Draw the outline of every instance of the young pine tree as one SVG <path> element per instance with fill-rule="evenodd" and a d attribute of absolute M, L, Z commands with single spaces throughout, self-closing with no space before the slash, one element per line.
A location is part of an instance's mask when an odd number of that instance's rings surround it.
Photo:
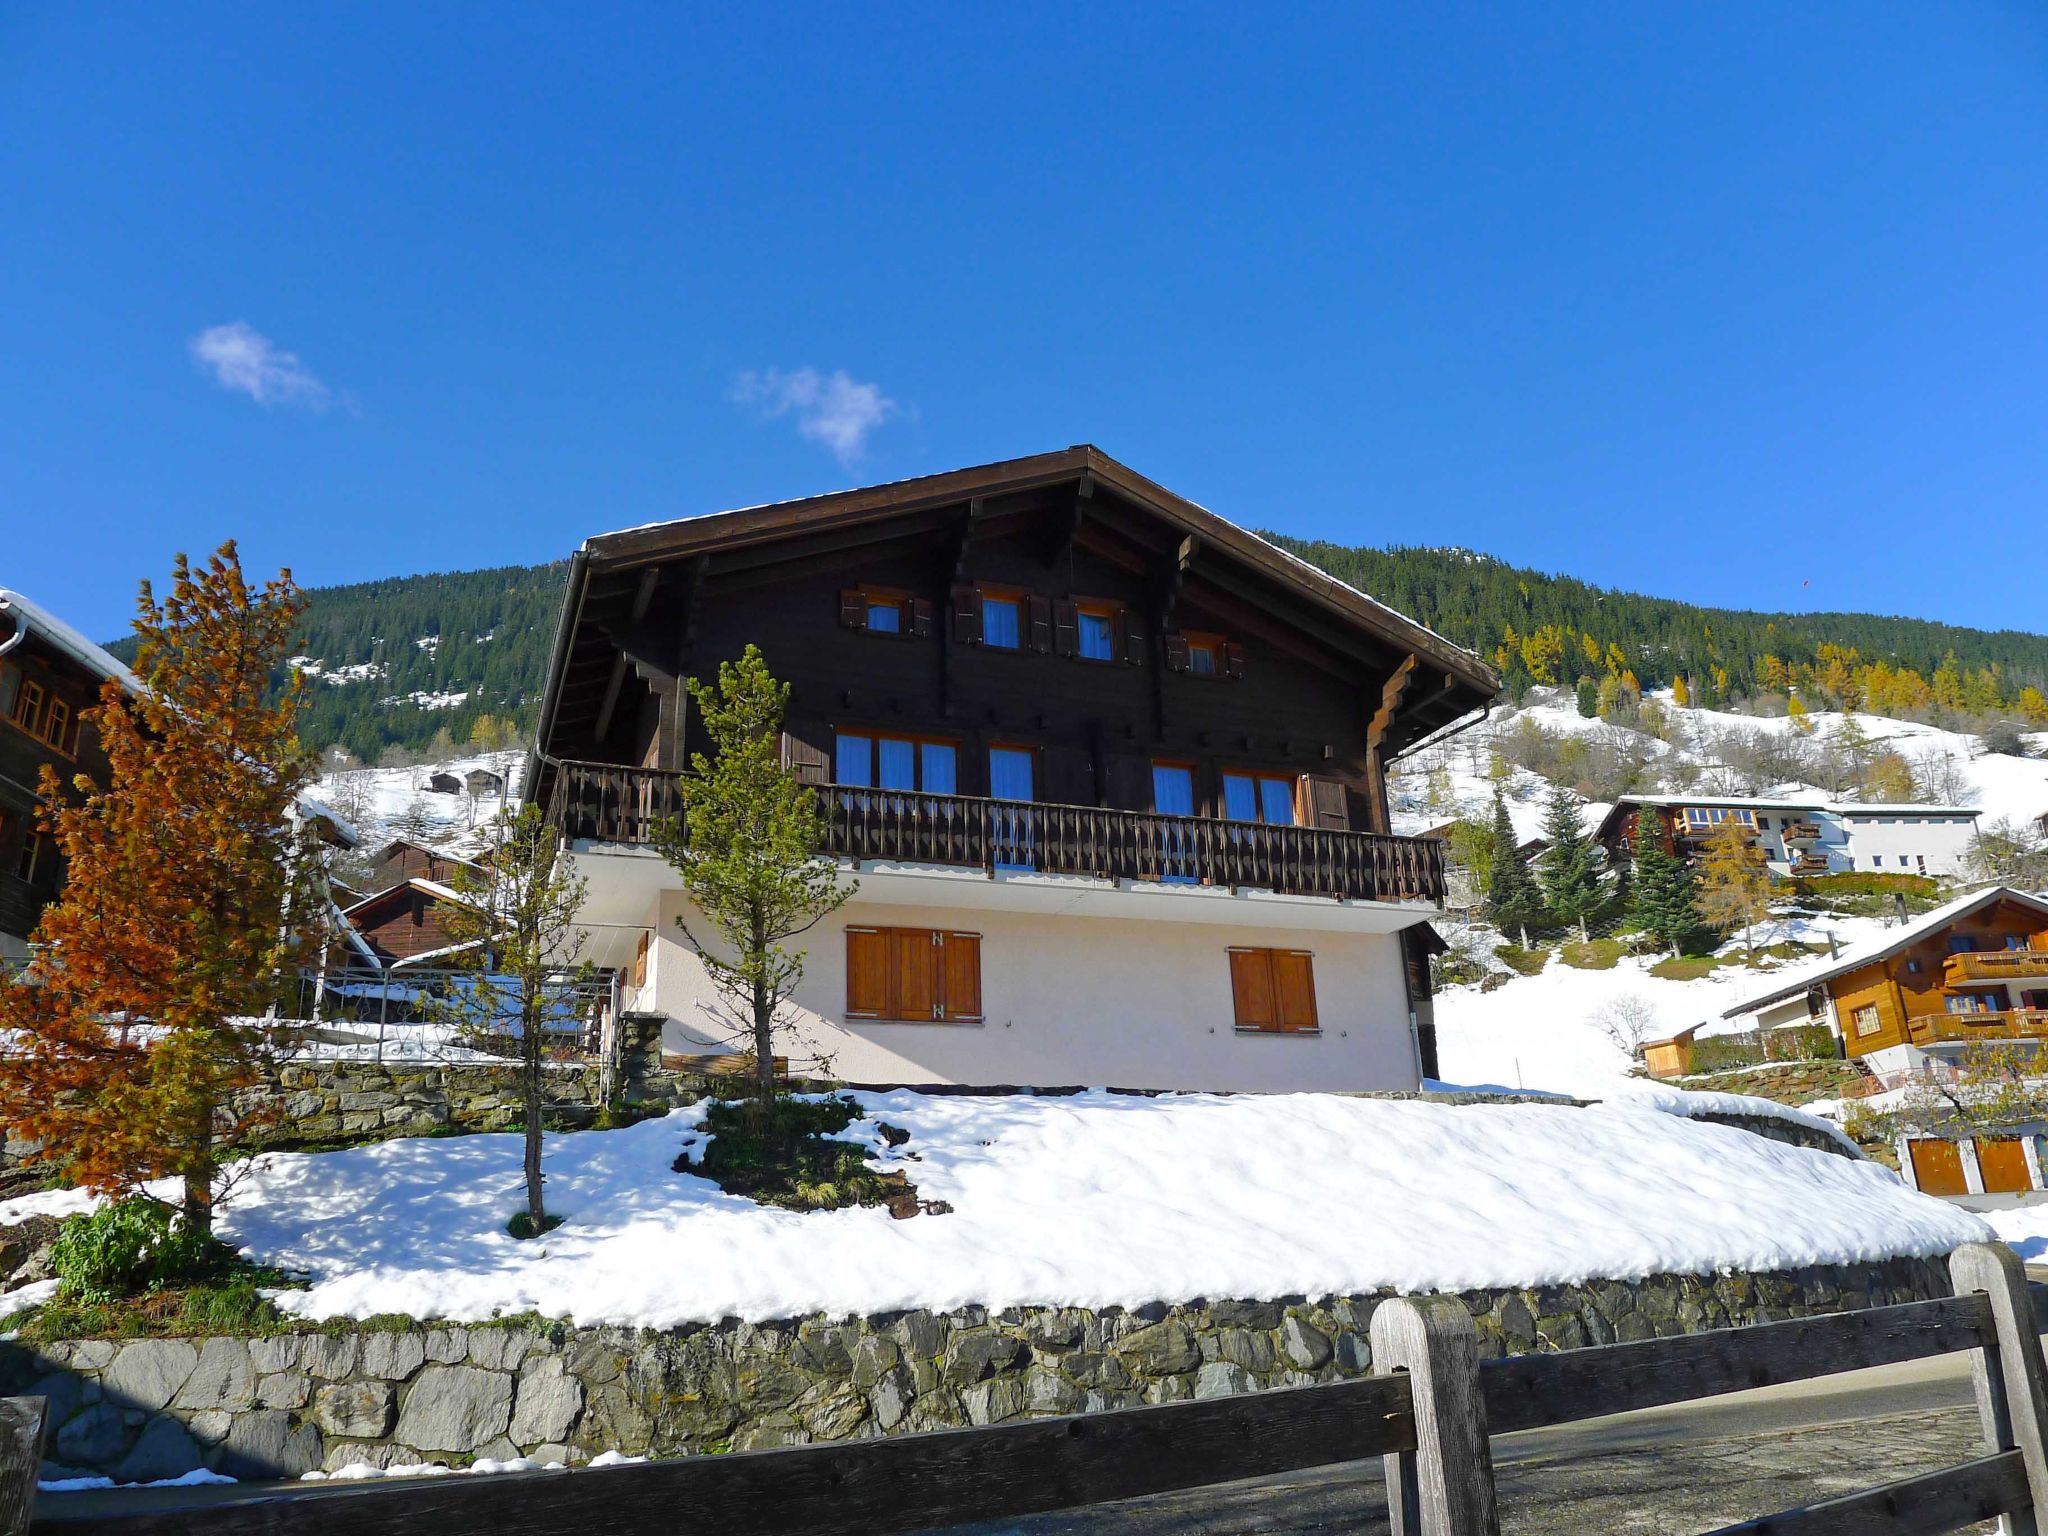
<path fill-rule="evenodd" d="M 1678 954 L 1699 936 L 1704 924 L 1698 908 L 1698 881 L 1689 863 L 1667 848 L 1661 822 L 1654 813 L 1644 808 L 1637 813 L 1634 830 L 1632 868 L 1629 889 L 1630 916 L 1637 928 Z"/>
<path fill-rule="evenodd" d="M 299 929 L 314 912 L 315 854 L 292 824 L 296 798 L 315 766 L 295 733 L 302 686 L 297 676 L 279 693 L 270 684 L 291 649 L 302 601 L 287 572 L 258 590 L 247 586 L 232 541 L 196 571 L 179 555 L 170 596 L 160 603 L 145 582 L 137 607 L 139 698 L 109 680 L 92 717 L 109 762 L 108 783 L 73 780 L 81 799 L 69 805 L 54 772 L 43 768 L 44 821 L 69 865 L 65 892 L 41 917 L 26 978 L 0 988 L 0 1026 L 16 1043 L 0 1061 L 0 1117 L 78 1181 L 114 1194 L 161 1176 L 180 1179 L 187 1226 L 209 1232 L 224 1152 L 254 1125 L 237 1096 L 260 1081 L 274 1049 L 262 1015 L 299 953 Z"/>
<path fill-rule="evenodd" d="M 1754 833 L 1732 815 L 1713 829 L 1703 849 L 1698 906 L 1706 922 L 1725 933 L 1741 927 L 1746 950 L 1754 952 L 1754 927 L 1769 917 L 1770 876 L 1762 852 L 1754 844 Z"/>
<path fill-rule="evenodd" d="M 514 1235 L 536 1237 L 550 1228 L 544 1201 L 542 1160 L 546 1050 L 549 1035 L 574 1025 L 576 985 L 588 975 L 582 957 L 585 939 L 576 922 L 586 888 L 537 805 L 505 809 L 486 824 L 486 848 L 479 873 L 465 872 L 456 886 L 465 904 L 448 906 L 443 921 L 449 945 L 461 947 L 448 959 L 451 967 L 467 973 L 439 1004 L 439 1015 L 469 1032 L 486 1035 L 516 1032 L 524 1108 L 525 1223 Z"/>
<path fill-rule="evenodd" d="M 1525 854 L 1521 851 L 1503 797 L 1497 791 L 1495 795 L 1485 906 L 1492 921 L 1503 934 L 1518 933 L 1526 948 L 1529 926 L 1542 923 L 1545 913 L 1542 893 L 1530 871 Z"/>
<path fill-rule="evenodd" d="M 1558 921 L 1578 925 L 1582 938 L 1586 937 L 1586 923 L 1606 905 L 1610 895 L 1600 865 L 1598 849 L 1583 828 L 1577 797 L 1564 785 L 1552 786 L 1545 813 L 1545 838 L 1549 845 L 1542 858 L 1541 883 L 1545 904 Z"/>
<path fill-rule="evenodd" d="M 684 935 L 705 966 L 728 1020 L 751 1044 L 755 1066 L 754 1096 L 760 1124 L 765 1130 L 775 1098 L 774 1046 L 784 1007 L 804 973 L 804 951 L 786 946 L 847 900 L 856 889 L 830 864 L 815 857 L 820 829 L 815 795 L 782 760 L 780 734 L 789 688 L 774 679 L 757 647 L 750 644 L 738 662 L 721 664 L 715 686 L 689 679 L 688 687 L 714 751 L 692 754 L 681 819 L 657 830 L 657 841 L 705 921 L 698 928 L 679 918 Z M 718 939 L 708 943 L 703 925 Z"/>
<path fill-rule="evenodd" d="M 1599 685 L 1589 676 L 1579 678 L 1576 689 L 1576 701 L 1578 712 L 1584 718 L 1596 718 L 1599 714 Z"/>

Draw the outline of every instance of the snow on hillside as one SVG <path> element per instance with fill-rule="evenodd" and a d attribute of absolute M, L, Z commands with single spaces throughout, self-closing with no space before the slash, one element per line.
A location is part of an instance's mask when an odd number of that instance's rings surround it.
<path fill-rule="evenodd" d="M 361 832 L 365 848 L 375 850 L 401 834 L 460 851 L 470 834 L 497 813 L 505 802 L 497 795 L 434 792 L 429 783 L 436 774 L 448 774 L 460 781 L 472 770 L 482 769 L 497 775 L 506 783 L 508 798 L 517 803 L 526 759 L 522 750 L 475 754 L 408 767 L 344 769 L 323 773 L 314 792 L 348 819 Z"/>
<path fill-rule="evenodd" d="M 221 1216 L 222 1233 L 253 1259 L 306 1273 L 310 1288 L 280 1293 L 278 1305 L 307 1318 L 388 1314 L 475 1320 L 531 1309 L 549 1317 L 650 1326 L 971 1304 L 1137 1305 L 1156 1300 L 1513 1286 L 1739 1268 L 1762 1270 L 1941 1253 L 1989 1232 L 1975 1216 L 1912 1192 L 1882 1167 L 1633 1104 L 1459 1106 L 1326 1095 L 963 1097 L 861 1093 L 868 1116 L 846 1132 L 953 1212 L 898 1222 L 878 1208 L 802 1214 L 757 1205 L 670 1166 L 699 1133 L 700 1105 L 619 1131 L 550 1135 L 545 1148 L 549 1205 L 568 1221 L 542 1241 L 516 1242 L 502 1228 L 521 1200 L 521 1136 L 405 1139 L 336 1153 L 262 1155 Z M 880 1121 L 911 1132 L 900 1153 L 882 1144 Z"/>

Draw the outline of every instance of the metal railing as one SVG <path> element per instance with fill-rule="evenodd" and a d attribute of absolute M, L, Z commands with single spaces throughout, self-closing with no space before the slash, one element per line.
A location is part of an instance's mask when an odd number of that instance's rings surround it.
<path fill-rule="evenodd" d="M 1444 846 L 1437 840 L 1105 808 L 824 785 L 817 790 L 821 816 L 820 853 L 844 858 L 928 863 L 1169 883 L 1239 887 L 1358 900 L 1444 903 Z M 547 813 L 565 838 L 636 844 L 650 842 L 657 821 L 681 814 L 680 777 L 657 770 L 561 761 Z"/>
<path fill-rule="evenodd" d="M 283 1016 L 306 1027 L 312 1048 L 358 1052 L 373 1059 L 472 1060 L 478 1057 L 516 1058 L 520 1054 L 519 1021 L 509 1010 L 506 978 L 482 978 L 477 971 L 406 966 L 400 962 L 387 969 L 356 967 L 302 972 L 283 1004 Z M 618 1016 L 617 973 L 601 971 L 550 982 L 546 989 L 546 1044 L 550 1058 L 577 1059 L 601 1050 L 607 1021 Z"/>

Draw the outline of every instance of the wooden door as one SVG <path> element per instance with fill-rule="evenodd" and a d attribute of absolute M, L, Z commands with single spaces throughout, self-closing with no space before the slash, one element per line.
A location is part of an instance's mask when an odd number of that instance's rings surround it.
<path fill-rule="evenodd" d="M 1931 1195 L 1959 1195 L 1967 1193 L 1958 1144 L 1951 1141 L 1936 1139 L 1913 1139 L 1908 1144 L 1916 1187 L 1923 1193 Z"/>
<path fill-rule="evenodd" d="M 2026 1144 L 2023 1139 L 1979 1137 L 1975 1143 L 1983 1188 L 1986 1193 L 2022 1193 L 2032 1189 Z"/>

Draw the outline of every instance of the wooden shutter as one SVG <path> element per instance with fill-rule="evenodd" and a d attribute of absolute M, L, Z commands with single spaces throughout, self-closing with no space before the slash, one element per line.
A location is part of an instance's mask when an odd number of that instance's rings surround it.
<path fill-rule="evenodd" d="M 1024 605 L 1028 623 L 1027 645 L 1031 651 L 1042 654 L 1051 651 L 1053 643 L 1052 607 L 1050 599 L 1037 595 L 1030 595 Z"/>
<path fill-rule="evenodd" d="M 911 601 L 911 634 L 918 638 L 927 638 L 932 634 L 934 625 L 934 604 L 928 599 L 920 597 Z"/>
<path fill-rule="evenodd" d="M 630 985 L 636 989 L 644 987 L 646 983 L 651 938 L 650 934 L 643 932 L 639 937 L 629 976 Z"/>
<path fill-rule="evenodd" d="M 979 643 L 982 637 L 981 611 L 979 594 L 972 585 L 956 585 L 951 589 L 950 596 L 952 638 L 956 643 L 967 644 Z"/>
<path fill-rule="evenodd" d="M 1165 655 L 1167 668 L 1172 671 L 1187 672 L 1190 666 L 1188 641 L 1183 633 L 1172 631 L 1165 636 Z"/>
<path fill-rule="evenodd" d="M 832 780 L 830 751 L 824 746 L 825 729 L 815 723 L 794 723 L 782 733 L 783 759 L 800 783 L 817 786 L 829 785 Z"/>
<path fill-rule="evenodd" d="M 890 943 L 887 930 L 849 927 L 846 931 L 847 963 L 847 1016 L 877 1018 L 889 1016 Z"/>
<path fill-rule="evenodd" d="M 1230 643 L 1224 647 L 1224 665 L 1225 675 L 1231 679 L 1242 679 L 1245 674 L 1245 652 L 1242 644 Z"/>
<path fill-rule="evenodd" d="M 1053 641 L 1056 654 L 1062 657 L 1075 657 L 1078 652 L 1078 616 L 1076 606 L 1071 600 L 1057 600 L 1052 606 Z"/>
<path fill-rule="evenodd" d="M 1142 617 L 1134 611 L 1126 610 L 1123 617 L 1122 659 L 1126 664 L 1134 666 L 1142 664 L 1147 647 L 1147 631 Z"/>
<path fill-rule="evenodd" d="M 1280 1026 L 1274 974 L 1270 951 L 1258 949 L 1233 949 L 1229 953 L 1235 1024 L 1238 1029 L 1272 1030 Z"/>
<path fill-rule="evenodd" d="M 938 969 L 941 950 L 932 931 L 923 929 L 888 929 L 891 952 L 892 1007 L 888 1016 L 905 1020 L 926 1020 L 936 1018 L 940 984 Z"/>
<path fill-rule="evenodd" d="M 1326 830 L 1348 830 L 1351 825 L 1345 785 L 1339 780 L 1317 777 L 1309 777 L 1304 780 L 1306 807 L 1305 825 Z"/>
<path fill-rule="evenodd" d="M 862 593 L 857 589 L 842 589 L 839 595 L 839 621 L 842 627 L 863 630 L 866 626 L 866 603 Z"/>
<path fill-rule="evenodd" d="M 1302 951 L 1276 950 L 1271 952 L 1275 981 L 1279 1028 L 1288 1031 L 1315 1031 L 1319 1028 L 1314 989 L 1311 953 Z"/>
<path fill-rule="evenodd" d="M 941 1017 L 953 1021 L 971 1022 L 983 1019 L 980 967 L 981 937 L 976 933 L 950 932 L 943 935 Z"/>
<path fill-rule="evenodd" d="M 0 719 L 11 719 L 21 679 L 20 670 L 10 663 L 0 663 Z"/>

